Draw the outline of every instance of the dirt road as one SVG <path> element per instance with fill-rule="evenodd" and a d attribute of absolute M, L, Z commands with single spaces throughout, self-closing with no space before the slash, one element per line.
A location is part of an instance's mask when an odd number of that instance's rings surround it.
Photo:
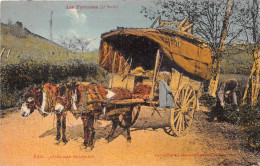
<path fill-rule="evenodd" d="M 162 128 L 154 129 L 149 128 L 145 129 L 135 128 L 131 128 L 132 143 L 127 143 L 125 136 L 125 132 L 121 129 L 117 129 L 114 140 L 107 144 L 104 138 L 108 135 L 112 124 L 101 121 L 96 121 L 96 131 L 95 146 L 92 151 L 87 152 L 82 148 L 83 138 L 83 131 L 82 124 L 80 119 L 76 120 L 72 115 L 69 115 L 69 122 L 67 122 L 67 134 L 69 141 L 66 145 L 61 143 L 57 145 L 55 139 L 56 130 L 55 125 L 54 116 L 50 115 L 44 118 L 37 112 L 35 112 L 27 118 L 22 118 L 20 112 L 16 112 L 1 119 L 0 127 L 1 131 L 0 144 L 0 161 L 1 166 L 25 166 L 36 165 L 40 166 L 57 165 L 71 165 L 75 166 L 80 165 L 144 165 L 256 165 L 260 161 L 258 156 L 244 148 L 241 139 L 241 135 L 239 131 L 239 127 L 225 123 L 210 122 L 206 121 L 207 115 L 204 113 L 208 110 L 202 107 L 200 111 L 196 112 L 195 118 L 188 134 L 183 137 L 173 137 L 166 134 Z M 145 111 L 145 107 L 140 111 Z"/>

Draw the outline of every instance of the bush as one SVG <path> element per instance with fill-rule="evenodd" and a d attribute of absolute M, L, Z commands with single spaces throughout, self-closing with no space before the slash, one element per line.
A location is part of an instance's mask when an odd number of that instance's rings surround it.
<path fill-rule="evenodd" d="M 248 146 L 254 149 L 260 149 L 260 104 L 257 104 L 259 105 L 253 107 L 248 105 L 243 106 L 240 110 L 240 121 L 241 129 L 243 133 L 245 136 L 245 141 Z"/>
<path fill-rule="evenodd" d="M 1 95 L 1 103 L 0 108 L 2 109 L 9 108 L 15 106 L 21 97 L 17 92 L 22 92 L 24 88 L 34 84 L 41 84 L 49 82 L 54 84 L 62 82 L 68 82 L 73 80 L 76 81 L 76 80 L 92 82 L 97 83 L 107 84 L 107 73 L 97 65 L 84 63 L 67 65 L 55 65 L 44 63 L 34 62 L 30 61 L 26 61 L 21 63 L 2 66 L 0 67 L 1 73 L 0 72 L 1 84 L 1 89 L 0 87 Z"/>
<path fill-rule="evenodd" d="M 10 25 L 10 33 L 18 38 L 26 38 L 26 31 L 23 27 L 22 23 L 20 22 L 16 22 L 16 24 L 14 25 Z"/>
<path fill-rule="evenodd" d="M 19 97 L 17 93 L 11 93 L 5 92 L 1 90 L 0 89 L 0 94 L 1 98 L 0 99 L 1 109 L 4 109 L 12 107 L 17 106 L 17 102 L 19 101 Z"/>

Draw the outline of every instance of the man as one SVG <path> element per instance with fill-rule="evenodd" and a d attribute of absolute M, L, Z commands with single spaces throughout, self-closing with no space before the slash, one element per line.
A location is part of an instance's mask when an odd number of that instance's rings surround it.
<path fill-rule="evenodd" d="M 159 107 L 162 108 L 175 108 L 174 102 L 174 98 L 171 90 L 169 86 L 164 81 L 160 80 L 159 89 Z"/>
<path fill-rule="evenodd" d="M 216 107 L 211 110 L 211 116 L 210 121 L 213 121 L 216 116 L 218 119 L 219 120 L 223 120 L 224 116 L 224 109 L 227 102 L 229 98 L 229 95 L 232 99 L 232 108 L 235 109 L 236 113 L 238 113 L 239 109 L 238 110 L 237 96 L 236 92 L 238 88 L 238 84 L 237 80 L 233 79 L 228 79 L 230 80 L 225 80 L 219 84 L 219 86 L 216 92 L 217 101 L 216 103 Z"/>

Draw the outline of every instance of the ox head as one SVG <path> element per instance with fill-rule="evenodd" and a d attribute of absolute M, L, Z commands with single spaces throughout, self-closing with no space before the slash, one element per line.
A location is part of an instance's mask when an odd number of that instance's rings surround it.
<path fill-rule="evenodd" d="M 24 117 L 28 117 L 32 112 L 33 114 L 34 110 L 39 108 L 40 104 L 42 101 L 42 89 L 40 88 L 34 87 L 36 88 L 32 88 L 27 91 L 24 95 L 25 102 L 22 104 L 21 111 L 21 115 Z"/>

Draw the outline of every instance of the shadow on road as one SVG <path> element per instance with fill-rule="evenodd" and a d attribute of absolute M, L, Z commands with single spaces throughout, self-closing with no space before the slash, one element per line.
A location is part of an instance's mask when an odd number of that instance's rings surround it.
<path fill-rule="evenodd" d="M 80 138 L 84 139 L 83 128 L 83 124 L 78 124 L 80 125 L 70 126 L 66 126 L 66 132 L 67 140 L 76 140 L 79 138 Z M 100 122 L 97 122 L 94 127 L 95 127 L 95 135 L 94 142 L 102 138 L 107 138 L 112 127 L 111 124 L 104 126 L 101 125 Z M 50 130 L 45 131 L 44 133 L 39 136 L 39 138 L 43 138 L 49 136 L 56 136 L 57 132 L 57 128 L 55 127 Z M 127 137 L 126 130 L 120 127 L 119 126 L 116 130 L 112 141 L 118 137 L 118 136 L 123 135 L 126 139 Z M 138 130 L 140 129 L 136 129 L 134 131 Z"/>

